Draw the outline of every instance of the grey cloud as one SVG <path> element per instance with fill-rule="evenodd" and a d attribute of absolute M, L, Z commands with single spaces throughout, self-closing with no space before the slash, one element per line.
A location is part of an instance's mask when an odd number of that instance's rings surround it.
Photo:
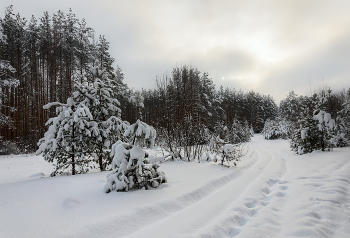
<path fill-rule="evenodd" d="M 337 90 L 350 87 L 350 62 L 349 58 L 350 52 L 350 31 L 341 37 L 329 43 L 322 48 L 317 49 L 304 55 L 297 57 L 292 60 L 285 62 L 283 66 L 271 71 L 270 75 L 266 76 L 263 87 L 260 87 L 261 91 L 267 91 L 276 96 L 275 98 L 279 100 L 284 98 L 289 91 L 293 90 L 301 94 L 309 93 L 309 84 L 310 82 L 315 86 L 324 82 L 332 88 Z"/>
<path fill-rule="evenodd" d="M 330 85 L 347 87 L 349 80 L 347 57 L 350 52 L 348 45 L 349 36 L 346 32 L 350 23 L 350 2 L 346 0 L 332 1 L 305 0 L 285 1 L 268 0 L 234 1 L 211 1 L 207 0 L 181 1 L 164 0 L 160 1 L 121 1 L 103 0 L 97 1 L 87 0 L 83 1 L 77 0 L 46 1 L 42 0 L 2 0 L 0 4 L 2 9 L 11 4 L 15 5 L 14 10 L 27 18 L 34 14 L 38 17 L 42 16 L 42 12 L 47 10 L 52 13 L 60 9 L 65 12 L 71 7 L 78 18 L 85 18 L 88 24 L 99 34 L 103 34 L 110 43 L 110 52 L 125 73 L 125 82 L 135 88 L 152 88 L 155 84 L 155 77 L 171 71 L 174 65 L 191 64 L 200 70 L 209 72 L 215 84 L 248 91 L 253 89 L 265 94 L 272 94 L 278 102 L 291 90 L 303 92 L 309 80 L 314 81 L 325 79 L 330 81 Z"/>

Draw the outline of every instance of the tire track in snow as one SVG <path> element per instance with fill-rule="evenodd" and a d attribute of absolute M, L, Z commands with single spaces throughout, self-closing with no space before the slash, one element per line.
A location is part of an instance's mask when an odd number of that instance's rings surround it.
<path fill-rule="evenodd" d="M 294 204 L 289 207 L 290 216 L 286 218 L 286 222 L 289 226 L 285 226 L 282 232 L 283 237 L 318 237 L 322 238 L 335 237 L 349 237 L 350 231 L 350 201 L 349 197 L 350 193 L 350 160 L 343 160 L 337 161 L 332 160 L 324 166 L 318 165 L 319 169 L 313 173 L 295 177 L 293 182 L 295 186 L 310 192 L 302 198 L 294 197 Z M 325 156 L 328 154 L 322 154 L 319 156 Z"/>
<path fill-rule="evenodd" d="M 285 202 L 285 210 L 281 217 L 282 225 L 282 229 L 277 237 L 315 237 L 319 238 L 338 237 L 349 237 L 350 231 L 350 160 L 342 158 L 338 160 L 337 153 L 341 153 L 341 149 L 336 149 L 339 151 L 329 152 L 313 152 L 316 154 L 311 154 L 304 158 L 298 156 L 293 158 L 289 161 L 290 165 L 298 163 L 299 167 L 311 167 L 313 168 L 301 172 L 293 170 L 295 173 L 289 174 L 288 179 L 290 182 L 290 195 Z M 267 147 L 272 151 L 280 155 L 287 153 L 284 152 Z M 303 196 L 299 196 L 302 192 Z M 274 237 L 272 235 L 266 237 Z"/>
<path fill-rule="evenodd" d="M 277 183 L 286 170 L 284 161 L 278 156 L 273 156 L 265 150 L 259 148 L 257 151 L 259 155 L 259 160 L 254 167 L 218 190 L 214 192 L 192 205 L 173 214 L 158 222 L 146 227 L 128 237 L 142 237 L 142 233 L 150 234 L 154 237 L 182 237 L 192 233 L 194 237 L 202 236 L 205 237 L 224 237 L 230 235 L 232 237 L 240 232 L 240 227 L 244 227 L 259 211 L 258 206 L 264 207 L 258 202 L 272 200 L 268 198 L 267 190 L 261 189 L 263 183 L 266 189 L 273 187 Z M 283 197 L 284 193 L 282 192 L 276 195 Z M 167 230 L 164 227 L 172 227 Z"/>
<path fill-rule="evenodd" d="M 275 160 L 279 165 L 280 171 L 274 174 L 268 174 L 265 180 L 267 179 L 267 186 L 261 188 L 262 195 L 258 195 L 258 199 L 256 198 L 259 202 L 256 207 L 256 215 L 250 219 L 248 223 L 243 227 L 241 227 L 241 231 L 237 233 L 233 226 L 234 232 L 230 231 L 227 235 L 223 235 L 223 237 L 281 237 L 280 232 L 282 228 L 283 217 L 281 217 L 281 213 L 283 210 L 286 203 L 286 199 L 288 195 L 289 186 L 290 182 L 285 179 L 285 175 L 287 171 L 286 162 L 284 157 L 265 147 L 264 150 L 270 154 Z"/>
<path fill-rule="evenodd" d="M 241 198 L 234 203 L 219 217 L 211 222 L 211 226 L 204 231 L 200 231 L 193 236 L 195 237 L 266 237 L 270 237 L 274 234 L 278 234 L 280 230 L 281 222 L 280 224 L 279 210 L 283 208 L 284 204 L 284 199 L 287 194 L 288 186 L 289 182 L 282 179 L 286 172 L 286 164 L 284 158 L 263 148 L 260 148 L 264 153 L 269 155 L 272 159 L 272 169 L 266 170 L 263 174 L 259 176 L 259 180 L 252 184 L 246 194 L 242 194 Z"/>
<path fill-rule="evenodd" d="M 260 161 L 252 159 L 249 163 L 241 167 L 233 168 L 233 171 L 229 174 L 213 180 L 203 185 L 197 189 L 170 200 L 163 202 L 157 203 L 157 205 L 144 207 L 135 208 L 135 212 L 123 215 L 119 214 L 115 217 L 110 217 L 106 220 L 100 221 L 95 224 L 89 224 L 84 229 L 80 230 L 78 234 L 74 233 L 67 235 L 67 237 L 113 237 L 124 237 L 140 230 L 176 213 L 189 207 L 226 186 L 246 172 L 251 170 Z"/>

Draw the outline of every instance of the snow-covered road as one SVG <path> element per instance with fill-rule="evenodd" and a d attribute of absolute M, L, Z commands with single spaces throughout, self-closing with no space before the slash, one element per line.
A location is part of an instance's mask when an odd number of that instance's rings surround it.
<path fill-rule="evenodd" d="M 257 134 L 249 144 L 250 152 L 236 168 L 227 168 L 209 163 L 199 164 L 195 162 L 168 162 L 161 165 L 161 169 L 167 174 L 168 182 L 157 189 L 105 194 L 103 188 L 106 173 L 93 173 L 68 177 L 42 178 L 42 173 L 49 174 L 51 167 L 45 167 L 45 162 L 36 157 L 16 157 L 12 158 L 0 157 L 0 237 L 249 237 L 350 237 L 350 148 L 338 148 L 331 152 L 316 152 L 298 157 L 290 151 L 288 142 L 283 140 L 267 141 Z M 24 163 L 28 165 L 24 168 L 19 166 Z"/>

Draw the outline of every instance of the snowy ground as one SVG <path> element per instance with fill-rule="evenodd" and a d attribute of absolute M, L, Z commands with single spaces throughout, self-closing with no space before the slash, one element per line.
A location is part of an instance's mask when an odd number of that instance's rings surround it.
<path fill-rule="evenodd" d="M 267 141 L 257 134 L 249 145 L 251 156 L 244 158 L 236 168 L 227 168 L 209 163 L 199 164 L 195 162 L 171 162 L 163 163 L 160 168 L 166 173 L 169 182 L 154 190 L 142 190 L 125 193 L 112 192 L 108 194 L 103 193 L 103 187 L 106 181 L 106 173 L 95 172 L 83 175 L 48 177 L 53 167 L 39 156 L 0 156 L 0 237 L 189 237 L 345 237 L 350 237 L 350 148 L 340 148 L 330 152 L 316 152 L 298 157 L 290 151 L 288 142 L 283 140 Z"/>

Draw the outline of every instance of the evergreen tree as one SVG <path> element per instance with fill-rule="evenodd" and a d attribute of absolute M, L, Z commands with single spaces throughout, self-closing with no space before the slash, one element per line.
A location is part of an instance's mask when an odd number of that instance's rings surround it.
<path fill-rule="evenodd" d="M 90 145 L 94 147 L 92 149 L 93 154 L 97 159 L 101 171 L 105 170 L 108 165 L 112 163 L 112 159 L 110 156 L 110 146 L 122 138 L 122 135 L 127 125 L 120 119 L 121 111 L 119 107 L 119 103 L 112 88 L 111 83 L 106 73 L 97 66 L 95 66 L 92 73 L 94 80 L 93 86 L 81 85 L 77 83 L 78 90 L 74 93 L 74 98 L 88 107 L 98 130 L 97 134 L 91 137 Z"/>
<path fill-rule="evenodd" d="M 0 61 L 0 128 L 4 126 L 12 126 L 13 122 L 13 120 L 8 116 L 3 113 L 6 109 L 9 110 L 13 110 L 13 108 L 9 107 L 4 104 L 8 99 L 7 94 L 6 92 L 10 92 L 14 90 L 18 85 L 19 81 L 12 76 L 16 71 L 8 62 L 1 60 Z M 0 36 L 0 42 L 1 40 L 1 34 Z"/>
<path fill-rule="evenodd" d="M 314 112 L 312 117 L 307 115 L 300 118 L 299 123 L 300 127 L 296 130 L 292 136 L 291 144 L 291 148 L 299 154 L 309 153 L 315 150 L 323 150 L 321 151 L 330 150 L 337 145 L 332 135 L 336 134 L 336 128 L 335 121 L 332 119 L 330 114 L 322 110 L 321 109 L 325 106 L 327 99 L 321 95 L 320 95 L 315 103 L 318 108 Z"/>
<path fill-rule="evenodd" d="M 284 118 L 278 117 L 277 116 L 275 120 L 267 119 L 265 122 L 264 128 L 262 132 L 262 136 L 263 135 L 265 139 L 281 139 L 279 138 L 285 139 L 289 138 L 293 129 L 293 127 L 292 123 Z"/>
<path fill-rule="evenodd" d="M 54 162 L 55 168 L 51 175 L 64 174 L 71 171 L 72 175 L 79 173 L 83 173 L 89 170 L 89 162 L 90 146 L 88 138 L 92 136 L 96 136 L 99 132 L 96 124 L 92 120 L 92 116 L 88 108 L 82 103 L 76 103 L 72 98 L 68 98 L 66 104 L 58 103 L 57 102 L 48 104 L 43 108 L 48 109 L 53 106 L 56 106 L 57 116 L 48 120 L 47 124 L 49 128 L 44 137 L 38 142 L 39 148 L 36 153 L 39 154 L 43 154 L 45 160 L 49 162 Z"/>
<path fill-rule="evenodd" d="M 320 136 L 319 130 L 317 126 L 317 122 L 313 117 L 307 116 L 303 116 L 299 121 L 300 127 L 293 132 L 290 143 L 291 149 L 300 155 L 306 153 L 311 153 L 312 151 L 321 149 Z"/>

